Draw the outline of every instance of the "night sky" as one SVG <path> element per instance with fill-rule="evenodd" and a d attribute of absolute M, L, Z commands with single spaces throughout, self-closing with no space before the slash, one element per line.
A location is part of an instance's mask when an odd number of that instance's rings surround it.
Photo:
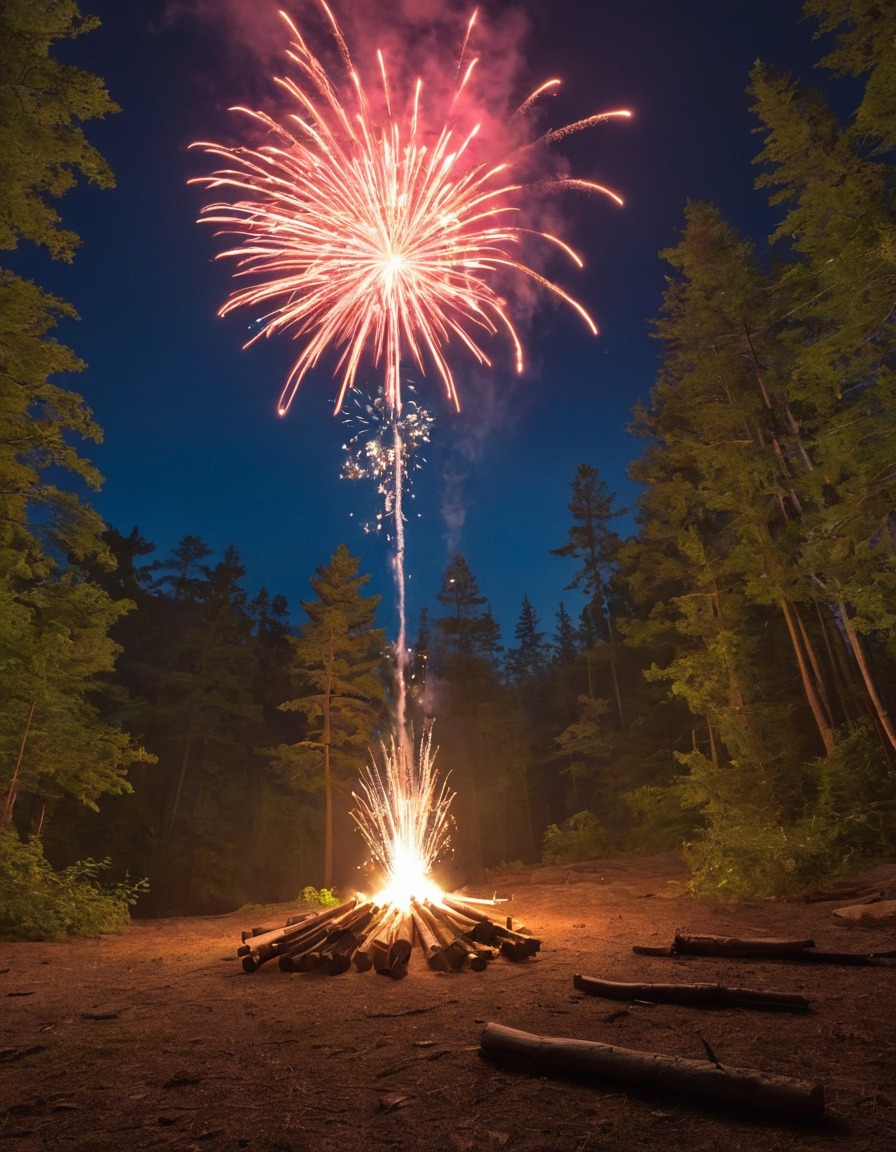
<path fill-rule="evenodd" d="M 263 107 L 273 91 L 269 76 L 285 68 L 271 52 L 278 27 L 264 0 L 203 0 L 216 21 L 197 19 L 197 0 L 82 0 L 104 26 L 65 48 L 65 58 L 103 77 L 122 112 L 86 130 L 116 172 L 117 189 L 80 188 L 60 203 L 63 220 L 84 240 L 72 266 L 55 265 L 23 250 L 14 266 L 75 305 L 82 319 L 60 331 L 89 366 L 71 385 L 83 394 L 105 434 L 104 444 L 87 448 L 106 479 L 93 502 L 107 521 L 126 534 L 135 525 L 164 558 L 184 534 L 200 535 L 218 556 L 232 542 L 248 568 L 247 588 L 285 594 L 299 620 L 298 601 L 309 596 L 308 576 L 345 541 L 384 598 L 381 623 L 395 634 L 387 541 L 360 528 L 379 508 L 373 485 L 339 479 L 347 430 L 332 413 L 336 387 L 322 372 L 306 380 L 285 420 L 274 409 L 296 349 L 284 338 L 242 351 L 248 316 L 218 319 L 215 313 L 232 286 L 211 229 L 194 223 L 206 196 L 186 181 L 211 170 L 209 159 L 186 147 L 197 139 L 235 138 L 228 105 L 242 100 Z M 764 241 L 773 219 L 752 187 L 757 140 L 746 91 L 749 69 L 757 58 L 806 75 L 819 56 L 798 0 L 529 0 L 516 6 L 531 26 L 518 96 L 555 74 L 564 79 L 563 93 L 547 106 L 550 127 L 610 108 L 631 107 L 634 117 L 579 134 L 563 146 L 573 175 L 595 178 L 624 194 L 625 208 L 593 198 L 570 207 L 565 235 L 586 257 L 585 272 L 562 268 L 561 283 L 588 307 L 602 331 L 593 339 L 574 314 L 547 301 L 526 329 L 527 374 L 483 373 L 461 349 L 452 358 L 464 406 L 459 416 L 447 405 L 439 380 L 420 381 L 416 396 L 436 417 L 434 441 L 416 478 L 407 538 L 411 638 L 421 604 L 433 606 L 449 555 L 464 552 L 510 643 L 524 593 L 550 634 L 560 600 L 576 615 L 582 602 L 564 589 L 574 566 L 548 554 L 567 539 L 569 482 L 580 460 L 596 466 L 624 505 L 637 495 L 625 472 L 640 446 L 627 432 L 632 404 L 646 397 L 655 377 L 657 347 L 649 328 L 659 309 L 665 268 L 657 253 L 675 242 L 687 198 L 715 201 L 732 223 Z M 456 13 L 459 39 L 470 8 L 446 2 L 441 12 Z M 358 7 L 356 0 L 334 0 L 337 16 Z M 484 20 L 508 7 L 484 0 Z M 303 27 L 304 4 L 286 5 Z M 425 11 L 424 0 L 406 0 L 404 7 Z M 362 376 L 372 391 L 378 379 L 372 370 Z M 381 25 L 393 5 L 379 4 Z"/>

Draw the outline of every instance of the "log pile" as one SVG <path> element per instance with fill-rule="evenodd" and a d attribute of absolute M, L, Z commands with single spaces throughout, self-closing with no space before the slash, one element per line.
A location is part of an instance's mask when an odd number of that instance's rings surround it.
<path fill-rule="evenodd" d="M 540 941 L 509 917 L 497 922 L 471 902 L 445 894 L 438 900 L 413 900 L 409 910 L 356 897 L 325 911 L 293 917 L 279 928 L 255 928 L 242 934 L 243 943 L 238 950 L 244 972 L 251 973 L 276 957 L 281 971 L 338 975 L 354 967 L 358 972 L 373 971 L 397 980 L 405 976 L 415 947 L 420 951 L 429 967 L 437 971 L 484 970 L 491 960 L 501 955 L 515 962 L 528 960 L 540 950 Z"/>

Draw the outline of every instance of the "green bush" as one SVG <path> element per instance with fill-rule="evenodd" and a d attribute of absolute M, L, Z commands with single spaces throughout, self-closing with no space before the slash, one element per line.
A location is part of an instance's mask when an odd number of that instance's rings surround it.
<path fill-rule="evenodd" d="M 331 907 L 335 906 L 340 902 L 335 890 L 326 888 L 317 889 L 312 886 L 306 886 L 302 891 L 300 898 L 302 902 L 319 905 L 323 907 Z"/>
<path fill-rule="evenodd" d="M 683 843 L 691 837 L 702 822 L 700 815 L 685 804 L 682 789 L 676 784 L 665 786 L 646 785 L 624 794 L 623 798 L 630 811 L 632 822 L 625 835 L 625 851 L 637 854 L 652 854 L 670 851 L 680 851 Z"/>
<path fill-rule="evenodd" d="M 590 811 L 583 811 L 570 817 L 559 827 L 555 824 L 550 825 L 544 833 L 543 844 L 543 864 L 562 864 L 595 858 L 606 854 L 609 846 L 608 837 L 595 816 Z"/>
<path fill-rule="evenodd" d="M 715 820 L 684 846 L 683 855 L 692 872 L 690 887 L 696 893 L 725 898 L 775 897 L 804 889 L 825 872 L 816 845 L 798 826 L 789 828 L 756 818 L 734 816 L 728 821 Z"/>
<path fill-rule="evenodd" d="M 91 935 L 122 931 L 129 924 L 129 909 L 149 886 L 146 880 L 104 885 L 99 880 L 100 874 L 109 867 L 110 861 L 83 860 L 56 873 L 45 858 L 40 841 L 35 837 L 23 842 L 15 832 L 3 831 L 0 835 L 0 935 L 8 939 L 31 940 L 56 939 L 72 934 Z"/>
<path fill-rule="evenodd" d="M 724 897 L 756 897 L 779 896 L 817 886 L 838 873 L 892 857 L 896 851 L 896 782 L 887 767 L 871 725 L 859 724 L 839 734 L 834 753 L 804 766 L 805 796 L 800 813 L 784 815 L 764 798 L 756 775 L 750 804 L 730 786 L 722 791 L 723 774 L 717 775 L 715 794 L 704 810 L 707 825 L 685 847 L 684 856 L 693 873 L 691 886 L 694 891 Z M 727 775 L 741 788 L 749 778 L 747 772 L 732 764 Z"/>
<path fill-rule="evenodd" d="M 840 738 L 832 755 L 817 761 L 812 765 L 817 783 L 817 795 L 807 823 L 833 865 L 851 867 L 890 856 L 896 851 L 896 778 L 885 763 L 879 743 L 870 723 L 865 722 L 855 726 Z"/>

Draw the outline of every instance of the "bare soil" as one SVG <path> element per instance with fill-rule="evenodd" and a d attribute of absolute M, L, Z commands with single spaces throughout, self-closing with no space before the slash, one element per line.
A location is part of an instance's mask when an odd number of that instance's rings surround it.
<path fill-rule="evenodd" d="M 684 868 L 674 857 L 662 857 L 594 862 L 497 879 L 498 891 L 514 893 L 508 911 L 544 942 L 540 954 L 522 964 L 496 959 L 484 973 L 436 973 L 415 953 L 407 979 L 395 981 L 353 971 L 335 978 L 282 973 L 273 961 L 251 976 L 243 973 L 236 957 L 241 929 L 284 922 L 289 905 L 223 916 L 136 922 L 125 935 L 54 943 L 0 944 L 0 1151 L 71 1147 L 106 1152 L 135 1149 L 283 1152 L 409 1150 L 541 1152 L 686 1148 L 691 1152 L 880 1151 L 896 1148 L 896 966 L 840 967 L 735 959 L 646 957 L 633 954 L 632 945 L 669 945 L 675 932 L 808 937 L 820 948 L 864 952 L 896 949 L 896 929 L 839 928 L 830 916 L 837 904 L 769 901 L 722 904 L 683 895 Z M 707 1041 L 720 1063 L 822 1083 L 827 1106 L 822 1119 L 800 1123 L 582 1079 L 536 1076 L 480 1056 L 479 1035 L 489 1021 L 545 1035 L 579 1038 L 702 1060 Z M 626 981 L 714 983 L 804 994 L 813 1002 L 809 1014 L 612 1002 L 574 992 L 574 972 Z"/>

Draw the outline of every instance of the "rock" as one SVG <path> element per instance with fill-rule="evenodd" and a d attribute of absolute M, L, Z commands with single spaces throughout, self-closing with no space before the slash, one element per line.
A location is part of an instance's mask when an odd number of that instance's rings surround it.
<path fill-rule="evenodd" d="M 835 910 L 831 915 L 834 922 L 845 927 L 861 927 L 876 928 L 896 925 L 896 900 L 885 900 L 870 904 L 854 905 Z"/>

